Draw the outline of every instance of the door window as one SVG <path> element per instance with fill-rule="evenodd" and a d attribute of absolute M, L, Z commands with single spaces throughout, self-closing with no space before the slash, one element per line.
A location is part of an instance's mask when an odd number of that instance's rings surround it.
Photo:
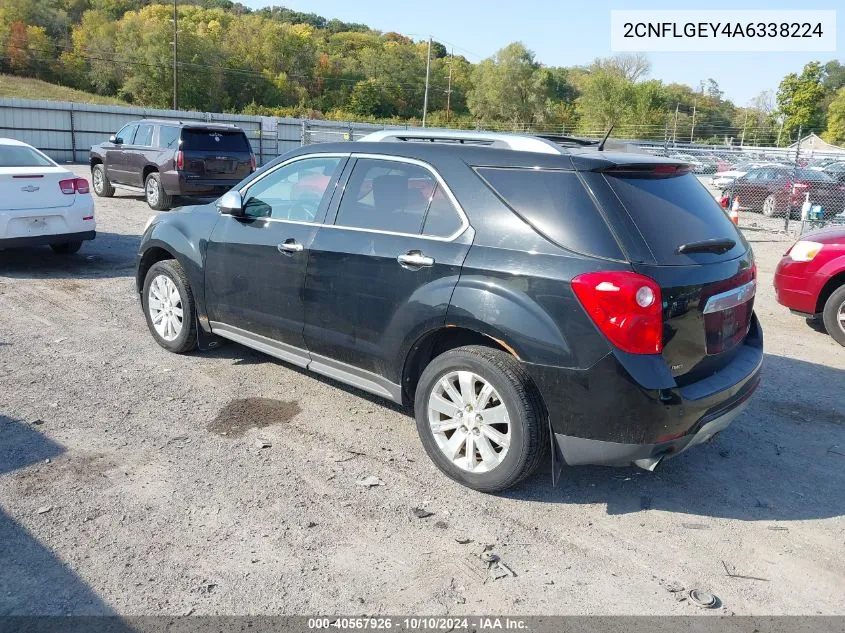
<path fill-rule="evenodd" d="M 150 147 L 152 143 L 153 126 L 149 124 L 140 124 L 135 135 L 134 145 L 146 147 Z"/>
<path fill-rule="evenodd" d="M 132 144 L 138 125 L 133 123 L 125 126 L 115 135 L 118 143 L 127 145 Z"/>
<path fill-rule="evenodd" d="M 435 194 L 438 183 L 430 171 L 418 165 L 395 161 L 376 159 L 358 159 L 349 180 L 337 214 L 336 225 L 344 227 L 417 235 L 421 233 L 426 216 Z M 431 223 L 431 231 L 441 232 L 449 228 L 448 213 L 458 214 L 446 196 L 441 196 Z"/>
<path fill-rule="evenodd" d="M 249 217 L 268 217 L 276 219 L 305 222 L 315 222 L 322 211 L 321 207 L 327 200 L 327 195 L 336 180 L 336 173 L 343 157 L 316 157 L 296 161 L 280 168 L 257 181 L 254 185 L 250 186 L 245 195 L 244 212 Z"/>

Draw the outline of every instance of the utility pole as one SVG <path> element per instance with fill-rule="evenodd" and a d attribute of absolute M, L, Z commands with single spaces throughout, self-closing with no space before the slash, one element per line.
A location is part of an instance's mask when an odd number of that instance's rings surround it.
<path fill-rule="evenodd" d="M 177 0 L 173 0 L 173 82 L 173 109 L 178 111 L 178 68 L 177 64 L 178 46 L 178 31 Z"/>
<path fill-rule="evenodd" d="M 744 147 L 744 140 L 745 136 L 748 117 L 748 109 L 746 109 L 743 128 L 741 138 L 741 142 L 740 147 Z"/>
<path fill-rule="evenodd" d="M 696 104 L 697 100 L 694 100 L 693 110 L 692 117 L 692 122 L 690 136 L 690 143 L 694 143 L 694 130 L 695 126 L 696 108 Z"/>
<path fill-rule="evenodd" d="M 452 91 L 451 84 L 452 86 L 453 60 L 453 48 L 450 52 L 449 63 L 448 87 L 446 91 L 447 98 L 446 109 L 446 118 L 447 124 L 450 120 L 450 115 L 451 95 Z"/>
<path fill-rule="evenodd" d="M 424 129 L 426 126 L 427 106 L 428 102 L 431 58 L 431 50 L 432 38 L 429 36 L 427 49 L 426 72 L 424 99 L 422 126 Z"/>
<path fill-rule="evenodd" d="M 678 115 L 679 103 L 676 103 L 676 108 L 674 117 L 673 138 L 673 146 L 676 146 L 677 134 Z"/>

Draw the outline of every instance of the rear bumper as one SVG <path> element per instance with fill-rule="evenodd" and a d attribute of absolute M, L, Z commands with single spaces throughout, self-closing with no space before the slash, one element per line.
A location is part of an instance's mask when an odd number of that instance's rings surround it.
<path fill-rule="evenodd" d="M 538 387 L 548 410 L 551 428 L 564 461 L 569 464 L 628 465 L 639 462 L 646 467 L 704 441 L 724 428 L 740 414 L 759 384 L 763 360 L 762 331 L 755 315 L 749 334 L 728 365 L 711 375 L 696 382 L 680 386 L 674 380 L 661 357 L 639 357 L 633 365 L 611 353 L 589 369 L 577 370 L 525 364 Z M 660 374 L 658 365 L 663 365 L 664 375 Z"/>
<path fill-rule="evenodd" d="M 72 233 L 43 235 L 0 239 L 0 249 L 7 248 L 13 248 L 43 245 L 57 244 L 81 241 L 93 240 L 96 236 L 96 231 L 88 231 Z"/>
<path fill-rule="evenodd" d="M 170 195 L 199 196 L 217 196 L 225 193 L 241 182 L 241 178 L 231 179 L 207 179 L 187 177 L 182 172 L 170 171 L 161 174 L 161 182 L 166 193 Z"/>

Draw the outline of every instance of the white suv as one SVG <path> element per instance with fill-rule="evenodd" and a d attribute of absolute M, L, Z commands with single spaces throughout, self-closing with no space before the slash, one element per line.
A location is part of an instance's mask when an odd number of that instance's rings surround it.
<path fill-rule="evenodd" d="M 64 254 L 77 253 L 84 240 L 92 240 L 95 236 L 94 204 L 87 180 L 62 167 L 38 150 L 17 140 L 0 137 L 0 249 L 36 245 L 50 245 L 54 252 Z"/>

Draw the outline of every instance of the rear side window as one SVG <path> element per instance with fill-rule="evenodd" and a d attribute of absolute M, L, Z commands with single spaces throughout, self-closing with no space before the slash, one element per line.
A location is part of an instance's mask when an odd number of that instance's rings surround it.
<path fill-rule="evenodd" d="M 738 246 L 722 256 L 727 260 L 738 256 L 742 238 L 726 214 L 692 173 L 668 177 L 654 177 L 634 174 L 617 176 L 607 173 L 605 178 L 629 213 L 659 264 L 677 264 L 679 257 L 675 250 L 681 245 L 713 239 L 727 238 L 735 241 Z M 714 254 L 708 253 L 708 261 L 712 261 Z"/>
<path fill-rule="evenodd" d="M 28 147 L 11 145 L 0 145 L 0 167 L 50 167 L 55 166 L 49 159 L 38 152 Z"/>
<path fill-rule="evenodd" d="M 182 131 L 182 149 L 187 150 L 222 152 L 250 152 L 251 148 L 247 139 L 242 131 L 233 131 L 206 129 L 185 128 Z"/>
<path fill-rule="evenodd" d="M 180 128 L 173 126 L 163 126 L 165 125 L 159 127 L 159 147 L 163 149 L 177 149 L 180 138 Z"/>
<path fill-rule="evenodd" d="M 149 124 L 140 124 L 135 136 L 134 145 L 147 147 L 152 145 L 153 126 Z"/>
<path fill-rule="evenodd" d="M 494 191 L 522 218 L 548 239 L 566 249 L 580 253 L 615 259 L 623 259 L 623 255 L 616 241 L 576 173 L 570 171 L 498 168 L 482 168 L 475 169 Z"/>

